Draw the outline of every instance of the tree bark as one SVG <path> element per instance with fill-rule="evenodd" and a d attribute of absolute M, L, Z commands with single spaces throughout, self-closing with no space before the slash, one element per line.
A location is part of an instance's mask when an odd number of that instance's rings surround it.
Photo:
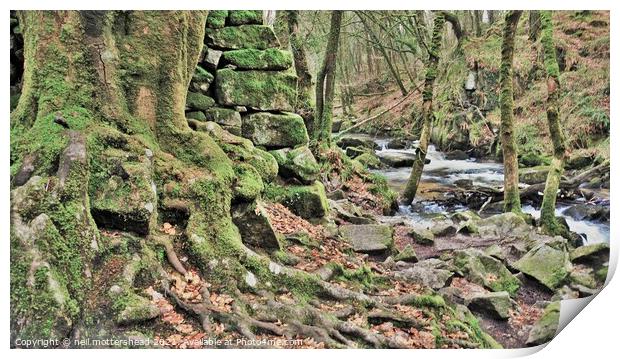
<path fill-rule="evenodd" d="M 173 195 L 191 204 L 191 214 L 187 226 L 187 237 L 201 237 L 202 245 L 232 237 L 225 232 L 231 227 L 230 205 L 233 170 L 229 158 L 207 134 L 191 131 L 184 115 L 187 89 L 202 48 L 207 11 L 19 11 L 19 17 L 24 36 L 25 66 L 23 91 L 17 107 L 11 114 L 11 172 L 13 176 L 11 198 L 11 338 L 58 339 L 67 338 L 82 318 L 91 317 L 93 292 L 106 294 L 107 288 L 93 288 L 94 274 L 101 270 L 93 260 L 110 246 L 101 238 L 92 210 L 93 201 L 112 180 L 138 197 L 115 192 L 112 201 L 121 206 L 130 206 L 144 197 L 150 200 L 138 212 L 147 218 L 140 231 L 149 232 L 157 227 L 158 199 L 173 196 L 161 190 L 158 197 L 153 188 L 162 189 L 166 183 L 178 183 L 180 190 Z M 189 240 L 188 246 L 194 248 L 199 258 L 198 244 Z M 203 185 L 216 190 L 203 193 Z"/>
<path fill-rule="evenodd" d="M 500 82 L 501 138 L 504 168 L 504 211 L 507 212 L 521 213 L 521 207 L 518 184 L 519 184 L 517 150 L 516 141 L 514 136 L 513 93 L 513 65 L 515 34 L 522 11 L 510 11 L 506 14 L 501 55 Z"/>
<path fill-rule="evenodd" d="M 538 10 L 530 10 L 529 13 L 529 17 L 528 21 L 529 25 L 529 40 L 533 42 L 537 41 L 538 38 L 540 34 L 540 14 Z"/>
<path fill-rule="evenodd" d="M 563 229 L 556 220 L 555 211 L 557 195 L 563 171 L 566 154 L 566 142 L 564 133 L 559 118 L 559 108 L 560 84 L 559 77 L 560 71 L 556 56 L 555 45 L 553 38 L 553 28 L 551 11 L 540 11 L 541 29 L 541 41 L 543 46 L 544 56 L 544 63 L 547 75 L 547 97 L 546 106 L 547 120 L 550 134 L 553 145 L 553 156 L 546 182 L 541 211 L 540 223 L 544 231 L 551 234 L 561 234 Z"/>
<path fill-rule="evenodd" d="M 307 57 L 299 27 L 299 10 L 286 10 L 289 33 L 289 39 L 294 59 L 294 63 L 297 76 L 297 98 L 295 110 L 304 120 L 307 130 L 309 134 L 313 133 L 314 125 L 314 113 L 312 95 L 312 76 L 308 67 Z"/>
<path fill-rule="evenodd" d="M 445 22 L 444 14 L 438 12 L 434 20 L 434 24 L 431 45 L 429 49 L 429 57 L 427 65 L 423 95 L 423 125 L 420 137 L 420 141 L 410 176 L 402 196 L 405 204 L 411 204 L 414 200 L 423 170 L 424 165 L 430 140 L 430 136 L 433 113 L 433 89 L 435 80 L 437 76 L 437 70 L 439 59 L 439 54 L 442 38 L 442 33 Z"/>
<path fill-rule="evenodd" d="M 327 147 L 331 146 L 331 136 L 332 120 L 333 102 L 335 91 L 336 57 L 338 52 L 341 24 L 343 11 L 336 10 L 331 13 L 330 29 L 328 41 L 322 66 L 317 77 L 316 94 L 316 103 L 315 118 L 317 122 L 315 125 L 314 138 L 316 149 L 320 147 Z"/>
<path fill-rule="evenodd" d="M 482 35 L 482 11 L 480 10 L 474 10 L 475 30 L 476 36 L 479 37 Z"/>

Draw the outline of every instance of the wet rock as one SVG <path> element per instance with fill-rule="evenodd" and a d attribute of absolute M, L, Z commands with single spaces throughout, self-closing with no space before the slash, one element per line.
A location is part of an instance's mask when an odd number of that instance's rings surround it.
<path fill-rule="evenodd" d="M 386 153 L 381 153 L 379 157 L 382 163 L 386 164 L 387 166 L 397 168 L 406 167 L 410 167 L 413 165 L 415 158 L 415 154 L 411 153 L 389 152 L 384 152 Z"/>
<path fill-rule="evenodd" d="M 467 160 L 469 159 L 469 155 L 465 152 L 461 150 L 455 150 L 449 152 L 445 154 L 445 159 L 450 160 Z"/>
<path fill-rule="evenodd" d="M 430 246 L 434 245 L 435 241 L 434 238 L 434 234 L 430 230 L 419 228 L 420 229 L 415 229 L 411 230 L 408 234 L 415 242 L 422 245 L 426 245 Z"/>
<path fill-rule="evenodd" d="M 302 145 L 307 145 L 309 140 L 303 119 L 299 115 L 291 113 L 274 114 L 270 113 L 260 112 L 242 116 L 242 131 L 243 137 L 249 139 L 257 146 L 265 146 L 271 148 L 296 147 Z"/>
<path fill-rule="evenodd" d="M 566 170 L 581 170 L 593 164 L 595 159 L 595 153 L 593 152 L 588 153 L 584 152 L 578 152 L 573 154 L 566 160 L 565 167 Z"/>
<path fill-rule="evenodd" d="M 472 310 L 485 313 L 486 314 L 499 319 L 507 319 L 510 317 L 509 310 L 511 309 L 512 305 L 511 299 L 509 293 L 505 291 L 500 292 L 480 293 L 473 294 L 466 302 L 466 305 Z"/>
<path fill-rule="evenodd" d="M 548 305 L 545 309 L 541 318 L 535 323 L 530 331 L 526 344 L 530 346 L 534 346 L 544 344 L 552 340 L 557 331 L 560 317 L 560 302 L 556 301 Z"/>
<path fill-rule="evenodd" d="M 394 261 L 399 262 L 397 261 L 409 262 L 414 263 L 418 261 L 418 259 L 414 249 L 409 245 L 406 246 L 406 247 L 402 249 L 399 253 L 394 256 Z"/>
<path fill-rule="evenodd" d="M 454 182 L 454 183 L 457 187 L 467 189 L 473 188 L 473 181 L 469 179 L 459 179 Z"/>
<path fill-rule="evenodd" d="M 287 72 L 269 71 L 257 71 L 253 70 L 243 71 L 235 71 L 231 69 L 221 69 L 216 72 L 215 89 L 216 98 L 219 104 L 227 106 L 243 106 L 262 111 L 292 111 L 296 98 L 296 75 Z"/>
<path fill-rule="evenodd" d="M 526 236 L 532 231 L 532 227 L 526 223 L 523 217 L 511 212 L 496 215 L 475 221 L 478 231 L 481 236 L 498 237 L 504 238 L 505 237 L 514 237 L 518 238 Z"/>
<path fill-rule="evenodd" d="M 346 155 L 349 157 L 353 159 L 360 155 L 364 154 L 369 152 L 369 149 L 365 148 L 355 147 L 347 147 L 345 151 Z"/>
<path fill-rule="evenodd" d="M 571 217 L 577 220 L 603 220 L 601 221 L 609 220 L 609 209 L 602 206 L 596 205 L 576 204 L 564 210 L 563 214 Z"/>
<path fill-rule="evenodd" d="M 537 184 L 545 182 L 549 171 L 549 166 L 537 166 L 539 167 L 524 168 L 519 170 L 519 180 L 521 183 L 525 183 L 530 185 Z"/>
<path fill-rule="evenodd" d="M 454 274 L 449 268 L 449 267 L 445 262 L 435 258 L 431 258 L 419 262 L 410 267 L 400 271 L 394 272 L 395 277 L 413 283 L 424 285 L 433 289 L 437 289 L 445 287 L 447 282 Z"/>
<path fill-rule="evenodd" d="M 469 281 L 483 286 L 495 292 L 506 291 L 512 295 L 516 293 L 521 284 L 519 280 L 508 270 L 501 261 L 477 249 L 471 248 L 454 252 L 454 265 Z"/>
<path fill-rule="evenodd" d="M 233 221 L 238 228 L 241 235 L 242 241 L 246 244 L 256 248 L 261 248 L 269 250 L 280 250 L 280 244 L 278 240 L 276 232 L 272 226 L 267 213 L 262 203 L 258 202 L 240 204 L 233 208 L 232 215 Z"/>
<path fill-rule="evenodd" d="M 357 136 L 352 134 L 345 134 L 337 140 L 337 145 L 342 148 L 353 147 L 357 147 L 366 148 L 374 150 L 379 148 L 375 141 L 369 138 Z"/>
<path fill-rule="evenodd" d="M 285 70 L 291 67 L 293 63 L 292 54 L 288 51 L 281 50 L 276 48 L 271 48 L 266 50 L 248 49 L 244 49 L 228 51 L 224 52 L 221 57 L 221 61 L 226 65 L 230 64 L 241 70 Z"/>
<path fill-rule="evenodd" d="M 456 235 L 458 228 L 450 221 L 437 221 L 439 222 L 434 222 L 430 229 L 435 237 L 451 237 Z"/>
<path fill-rule="evenodd" d="M 351 243 L 354 251 L 358 252 L 376 254 L 388 252 L 393 248 L 393 230 L 390 226 L 374 224 L 368 224 L 366 225 L 344 225 L 340 227 L 340 233 L 343 238 Z"/>
<path fill-rule="evenodd" d="M 207 28 L 205 32 L 205 41 L 208 46 L 212 48 L 233 50 L 245 48 L 251 48 L 263 50 L 269 48 L 278 48 L 280 44 L 272 28 L 268 26 L 258 25 L 242 25 L 238 26 L 231 26 L 217 29 Z"/>
<path fill-rule="evenodd" d="M 408 145 L 408 141 L 404 139 L 398 138 L 397 138 L 390 140 L 387 144 L 387 148 L 390 149 L 403 149 L 407 148 Z"/>
<path fill-rule="evenodd" d="M 307 146 L 302 146 L 294 149 L 287 148 L 276 150 L 270 152 L 274 157 L 278 163 L 279 167 L 279 175 L 284 178 L 296 178 L 305 184 L 310 184 L 317 179 L 319 171 L 319 166 L 312 153 Z"/>
<path fill-rule="evenodd" d="M 553 290 L 561 285 L 572 268 L 569 259 L 569 255 L 567 249 L 557 249 L 545 243 L 536 246 L 528 252 L 520 259 L 514 263 L 514 267 L 525 274 L 532 277 L 549 289 Z"/>

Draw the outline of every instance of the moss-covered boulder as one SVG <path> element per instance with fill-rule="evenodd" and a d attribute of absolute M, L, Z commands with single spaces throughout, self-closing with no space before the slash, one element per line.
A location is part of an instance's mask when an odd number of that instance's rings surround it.
<path fill-rule="evenodd" d="M 339 228 L 340 235 L 347 241 L 351 243 L 354 251 L 358 252 L 374 254 L 388 252 L 392 249 L 394 244 L 393 233 L 393 228 L 387 225 L 371 224 L 364 225 L 344 225 Z"/>
<path fill-rule="evenodd" d="M 288 69 L 292 66 L 293 62 L 292 54 L 288 51 L 281 50 L 276 48 L 265 49 L 267 50 L 247 49 L 243 49 L 223 52 L 221 59 L 225 65 L 234 65 L 237 69 L 248 70 L 284 70 Z"/>
<path fill-rule="evenodd" d="M 233 221 L 238 228 L 243 242 L 251 247 L 269 250 L 280 250 L 280 244 L 278 240 L 276 232 L 272 226 L 264 206 L 261 202 L 252 202 L 238 205 L 234 207 L 232 213 Z"/>
<path fill-rule="evenodd" d="M 208 28 L 205 33 L 205 40 L 207 45 L 212 48 L 227 50 L 233 50 L 245 48 L 253 48 L 261 50 L 269 48 L 278 48 L 280 44 L 272 28 L 268 26 L 258 25 L 242 25 L 238 26 L 215 29 Z"/>
<path fill-rule="evenodd" d="M 233 187 L 233 196 L 236 201 L 250 202 L 256 199 L 264 190 L 264 185 L 261 177 L 257 170 L 252 166 L 246 163 L 240 163 L 234 167 L 236 176 Z"/>
<path fill-rule="evenodd" d="M 218 107 L 212 107 L 204 112 L 206 120 L 209 121 L 213 121 L 225 127 L 236 127 L 240 129 L 242 124 L 241 117 L 239 113 L 233 109 Z"/>
<path fill-rule="evenodd" d="M 512 305 L 509 293 L 505 291 L 500 292 L 482 293 L 477 293 L 468 298 L 466 302 L 467 306 L 472 310 L 480 312 L 498 319 L 508 319 L 510 316 L 510 310 Z"/>
<path fill-rule="evenodd" d="M 329 207 L 326 196 L 324 187 L 322 183 L 317 181 L 313 184 L 308 186 L 279 186 L 273 185 L 266 188 L 265 193 L 265 197 L 276 202 L 281 203 L 288 208 L 295 214 L 306 219 L 316 219 L 325 217 L 329 212 Z"/>
<path fill-rule="evenodd" d="M 286 178 L 295 178 L 306 184 L 310 184 L 317 179 L 320 168 L 310 149 L 306 146 L 302 146 L 294 149 L 286 148 L 275 150 L 270 152 L 274 157 L 278 163 L 280 176 Z"/>
<path fill-rule="evenodd" d="M 513 295 L 516 293 L 521 283 L 506 267 L 501 261 L 477 249 L 466 249 L 454 252 L 454 264 L 458 271 L 470 281 L 483 286 L 495 292 L 505 291 Z"/>
<path fill-rule="evenodd" d="M 356 157 L 353 161 L 358 163 L 364 167 L 364 168 L 375 169 L 381 168 L 381 162 L 379 158 L 373 153 L 367 152 L 364 153 Z"/>
<path fill-rule="evenodd" d="M 436 258 L 430 258 L 421 261 L 408 268 L 398 271 L 394 273 L 395 277 L 416 284 L 422 285 L 434 289 L 439 289 L 445 287 L 448 281 L 454 274 L 449 265 L 445 262 Z"/>
<path fill-rule="evenodd" d="M 399 262 L 397 261 L 411 262 L 413 263 L 418 261 L 417 255 L 415 251 L 412 246 L 408 244 L 394 256 L 394 261 Z"/>
<path fill-rule="evenodd" d="M 125 293 L 119 293 L 117 298 L 113 298 L 115 309 L 117 313 L 115 318 L 115 322 L 120 325 L 127 325 L 134 324 L 153 319 L 160 315 L 160 311 L 157 306 L 147 299 L 132 292 L 127 292 Z"/>
<path fill-rule="evenodd" d="M 308 144 L 309 139 L 303 119 L 299 115 L 291 113 L 274 114 L 272 113 L 260 112 L 242 116 L 242 133 L 243 137 L 251 140 L 256 146 L 264 146 L 270 148 L 294 147 Z"/>
<path fill-rule="evenodd" d="M 495 215 L 490 217 L 477 220 L 475 222 L 479 235 L 487 237 L 500 237 L 498 238 L 510 237 L 521 238 L 526 236 L 532 232 L 532 227 L 526 223 L 523 217 L 511 212 Z"/>
<path fill-rule="evenodd" d="M 422 245 L 427 245 L 432 246 L 434 243 L 434 234 L 430 230 L 422 228 L 415 228 L 411 230 L 410 230 L 408 234 L 414 241 L 415 242 Z"/>
<path fill-rule="evenodd" d="M 547 175 L 549 171 L 549 166 L 539 166 L 537 167 L 524 168 L 519 170 L 519 181 L 531 185 L 541 183 L 545 183 Z"/>
<path fill-rule="evenodd" d="M 221 69 L 216 72 L 215 92 L 218 103 L 227 106 L 243 106 L 262 111 L 292 111 L 296 98 L 296 76 L 286 72 L 260 71 L 235 71 L 231 69 Z"/>
<path fill-rule="evenodd" d="M 608 257 L 610 248 L 608 243 L 601 242 L 589 245 L 582 246 L 575 249 L 570 252 L 570 257 L 571 261 L 576 262 L 588 262 L 593 259 L 598 259 L 599 256 L 604 256 Z"/>
<path fill-rule="evenodd" d="M 205 121 L 208 119 L 203 111 L 189 111 L 185 113 L 185 115 L 186 119 L 190 119 L 200 121 Z"/>
<path fill-rule="evenodd" d="M 157 201 L 157 196 L 152 176 L 152 168 L 149 160 L 145 155 L 137 157 L 135 161 L 131 161 L 136 155 L 131 153 L 114 149 L 106 151 L 103 156 L 102 164 L 110 175 L 107 179 L 103 178 L 96 180 L 101 181 L 96 190 L 91 195 L 91 213 L 99 228 L 110 228 L 134 232 L 141 234 L 149 234 L 151 222 L 155 213 Z"/>
<path fill-rule="evenodd" d="M 215 105 L 214 99 L 201 93 L 195 92 L 187 92 L 186 108 L 193 110 L 207 110 Z"/>
<path fill-rule="evenodd" d="M 263 23 L 263 10 L 230 10 L 228 13 L 228 24 L 233 26 L 249 24 L 259 24 L 259 25 Z"/>
<path fill-rule="evenodd" d="M 229 11 L 227 10 L 211 10 L 208 14 L 206 22 L 206 26 L 209 28 L 222 28 L 225 26 Z"/>
<path fill-rule="evenodd" d="M 569 255 L 567 250 L 554 248 L 547 244 L 543 243 L 536 246 L 528 252 L 520 259 L 514 263 L 514 267 L 524 273 L 532 277 L 542 284 L 552 290 L 560 286 L 564 281 L 571 269 L 571 264 L 569 260 Z"/>
<path fill-rule="evenodd" d="M 540 319 L 535 323 L 530 331 L 526 344 L 530 346 L 534 346 L 544 344 L 552 340 L 556 333 L 558 328 L 560 315 L 560 302 L 557 301 L 547 305 Z"/>
<path fill-rule="evenodd" d="M 214 76 L 206 70 L 200 66 L 197 66 L 190 83 L 190 89 L 194 92 L 199 92 L 203 94 L 208 95 L 209 88 L 214 79 Z"/>

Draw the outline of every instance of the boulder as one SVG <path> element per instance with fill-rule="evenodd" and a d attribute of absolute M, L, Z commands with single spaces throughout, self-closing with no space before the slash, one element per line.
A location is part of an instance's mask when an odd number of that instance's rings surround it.
<path fill-rule="evenodd" d="M 335 214 L 337 218 L 353 224 L 373 224 L 377 222 L 372 218 L 365 217 L 359 207 L 355 206 L 353 203 L 346 201 L 341 201 L 339 202 L 331 200 L 328 202 L 333 214 Z"/>
<path fill-rule="evenodd" d="M 537 184 L 545 182 L 549 171 L 549 166 L 539 166 L 537 167 L 524 168 L 519 170 L 519 180 L 521 183 L 525 183 L 530 185 Z"/>
<path fill-rule="evenodd" d="M 534 152 L 528 152 L 519 156 L 518 160 L 519 164 L 525 167 L 533 167 L 547 165 L 551 164 L 549 158 L 538 153 Z"/>
<path fill-rule="evenodd" d="M 584 204 L 580 203 L 581 204 L 576 204 L 566 209 L 563 214 L 571 217 L 577 220 L 608 220 L 609 216 L 609 210 L 603 206 L 597 205 Z"/>
<path fill-rule="evenodd" d="M 258 112 L 242 116 L 242 131 L 243 137 L 251 140 L 256 146 L 264 146 L 270 148 L 294 147 L 308 144 L 309 139 L 303 119 L 299 115 L 291 113 L 286 113 L 278 114 Z"/>
<path fill-rule="evenodd" d="M 593 164 L 595 159 L 595 152 L 578 152 L 570 155 L 565 164 L 565 170 L 581 170 Z"/>
<path fill-rule="evenodd" d="M 459 179 L 455 181 L 454 182 L 454 183 L 457 187 L 466 189 L 470 189 L 473 188 L 474 184 L 473 185 L 473 180 L 469 179 Z"/>
<path fill-rule="evenodd" d="M 430 229 L 433 235 L 437 237 L 451 237 L 456 235 L 458 228 L 450 221 L 435 221 Z"/>
<path fill-rule="evenodd" d="M 423 245 L 433 245 L 434 243 L 434 234 L 429 230 L 421 228 L 416 228 L 411 230 L 408 234 L 416 243 Z"/>
<path fill-rule="evenodd" d="M 317 179 L 320 168 L 310 149 L 306 146 L 302 146 L 294 149 L 286 148 L 275 150 L 270 152 L 276 160 L 279 166 L 279 176 L 286 178 L 296 178 L 305 184 L 310 184 Z"/>
<path fill-rule="evenodd" d="M 255 168 L 249 164 L 245 163 L 236 163 L 234 167 L 235 174 L 236 174 L 233 187 L 233 197 L 237 203 L 239 201 L 246 202 L 251 202 L 257 198 L 264 191 L 264 185 L 261 176 Z"/>
<path fill-rule="evenodd" d="M 561 285 L 571 269 L 571 265 L 568 252 L 564 249 L 557 249 L 545 243 L 536 246 L 528 252 L 520 259 L 514 263 L 514 267 L 525 274 L 532 277 L 550 289 L 553 290 Z"/>
<path fill-rule="evenodd" d="M 240 25 L 242 26 L 227 27 L 215 29 L 211 28 L 207 28 L 205 32 L 205 40 L 207 45 L 212 48 L 232 50 L 246 48 L 264 49 L 271 48 L 278 48 L 280 44 L 272 28 L 268 26 L 258 25 Z"/>
<path fill-rule="evenodd" d="M 608 243 L 601 242 L 594 244 L 582 246 L 575 249 L 570 252 L 570 260 L 574 262 L 587 262 L 598 261 L 603 262 L 606 260 L 600 261 L 601 256 L 609 258 L 609 252 L 610 248 Z"/>
<path fill-rule="evenodd" d="M 205 54 L 203 63 L 206 68 L 211 71 L 214 72 L 217 70 L 221 56 L 222 56 L 223 52 L 219 50 L 208 48 L 205 45 L 206 50 L 206 54 Z"/>
<path fill-rule="evenodd" d="M 279 186 L 266 189 L 266 196 L 271 199 L 282 204 L 288 208 L 295 214 L 306 219 L 316 219 L 325 217 L 329 212 L 329 208 L 324 187 L 320 182 L 316 181 L 314 184 L 307 186 L 289 186 L 283 187 Z"/>
<path fill-rule="evenodd" d="M 413 263 L 418 261 L 418 259 L 414 249 L 410 246 L 412 245 L 407 245 L 394 256 L 394 261 L 412 262 Z"/>
<path fill-rule="evenodd" d="M 500 292 L 505 291 L 512 295 L 516 293 L 521 283 L 504 265 L 501 261 L 477 249 L 471 248 L 454 252 L 454 265 L 469 281 L 483 286 L 495 292 Z"/>
<path fill-rule="evenodd" d="M 204 112 L 202 111 L 189 111 L 185 113 L 186 120 L 187 119 L 191 119 L 199 121 L 206 121 L 207 119 Z"/>
<path fill-rule="evenodd" d="M 228 10 L 228 24 L 233 26 L 249 24 L 263 24 L 263 10 Z"/>
<path fill-rule="evenodd" d="M 598 285 L 597 280 L 594 275 L 592 268 L 587 267 L 583 266 L 574 266 L 573 270 L 569 273 L 568 277 L 568 281 L 571 287 L 575 287 L 582 286 L 591 289 L 598 289 Z"/>
<path fill-rule="evenodd" d="M 356 157 L 354 161 L 356 161 L 362 165 L 362 166 L 367 168 L 374 169 L 381 168 L 381 163 L 380 159 L 373 153 L 367 152 Z"/>
<path fill-rule="evenodd" d="M 353 147 L 357 147 L 366 148 L 374 150 L 379 148 L 376 142 L 369 138 L 357 136 L 353 134 L 345 134 L 337 140 L 337 145 L 342 148 Z"/>
<path fill-rule="evenodd" d="M 286 72 L 264 71 L 257 71 L 253 70 L 245 71 L 235 71 L 231 69 L 221 69 L 216 72 L 215 91 L 216 97 L 219 104 L 227 106 L 245 106 L 256 110 L 265 111 L 292 111 L 296 98 L 296 76 Z"/>
<path fill-rule="evenodd" d="M 216 28 L 222 28 L 225 26 L 226 20 L 228 16 L 228 10 L 210 10 L 206 21 L 206 27 L 215 29 Z"/>
<path fill-rule="evenodd" d="M 369 153 L 370 152 L 369 149 L 365 148 L 355 147 L 347 147 L 345 151 L 346 155 L 351 158 L 353 159 L 365 153 Z"/>
<path fill-rule="evenodd" d="M 478 231 L 481 236 L 492 237 L 501 237 L 499 238 L 512 237 L 519 238 L 527 235 L 532 231 L 532 227 L 526 223 L 523 217 L 511 212 L 496 215 L 475 221 Z"/>
<path fill-rule="evenodd" d="M 208 96 L 209 93 L 209 88 L 214 79 L 213 75 L 201 67 L 197 66 L 191 80 L 190 89 L 194 92 L 198 92 Z"/>
<path fill-rule="evenodd" d="M 118 313 L 115 319 L 116 323 L 120 325 L 126 325 L 138 323 L 156 318 L 160 315 L 160 311 L 158 307 L 148 299 L 133 293 L 127 293 L 120 299 L 116 301 L 122 303 Z"/>
<path fill-rule="evenodd" d="M 291 67 L 293 63 L 293 58 L 291 52 L 274 48 L 264 50 L 250 49 L 242 49 L 223 52 L 221 59 L 224 65 L 230 64 L 241 70 L 285 70 Z"/>
<path fill-rule="evenodd" d="M 408 145 L 408 141 L 404 139 L 398 138 L 397 138 L 390 140 L 387 144 L 387 148 L 390 149 L 405 149 Z"/>
<path fill-rule="evenodd" d="M 532 326 L 526 344 L 530 346 L 535 346 L 547 343 L 552 340 L 556 333 L 558 328 L 560 315 L 560 302 L 557 301 L 547 305 L 540 319 Z"/>
<path fill-rule="evenodd" d="M 415 154 L 411 153 L 397 152 L 383 152 L 385 153 L 380 153 L 379 157 L 382 163 L 386 164 L 387 166 L 396 168 L 405 167 L 410 167 L 413 165 L 415 158 Z"/>
<path fill-rule="evenodd" d="M 275 231 L 272 226 L 264 206 L 261 202 L 256 201 L 252 203 L 246 203 L 235 206 L 232 211 L 232 218 L 234 223 L 238 228 L 243 242 L 255 248 L 260 248 L 270 250 L 281 250 L 280 245 Z"/>
<path fill-rule="evenodd" d="M 454 150 L 445 154 L 445 159 L 448 160 L 465 160 L 469 159 L 470 156 L 464 151 L 460 150 Z"/>
<path fill-rule="evenodd" d="M 364 225 L 344 225 L 339 228 L 340 234 L 345 240 L 351 243 L 354 251 L 365 253 L 378 254 L 388 252 L 393 248 L 393 231 L 392 227 L 386 225 L 370 224 Z"/>
<path fill-rule="evenodd" d="M 223 126 L 230 127 L 235 127 L 241 130 L 242 123 L 240 114 L 236 111 L 232 109 L 226 108 L 216 107 L 212 107 L 204 112 L 206 121 L 213 121 Z"/>
<path fill-rule="evenodd" d="M 466 300 L 466 304 L 471 310 L 475 311 L 482 312 L 498 319 L 508 319 L 510 316 L 510 311 L 512 304 L 509 293 L 505 291 L 500 291 L 502 292 L 478 293 L 474 294 Z"/>
<path fill-rule="evenodd" d="M 201 93 L 193 92 L 187 92 L 186 107 L 193 110 L 206 110 L 214 106 L 215 102 L 214 99 Z"/>
<path fill-rule="evenodd" d="M 431 258 L 419 262 L 408 268 L 394 273 L 395 277 L 409 282 L 426 286 L 433 289 L 437 289 L 445 287 L 448 280 L 455 274 L 451 271 L 446 263 L 436 258 Z"/>

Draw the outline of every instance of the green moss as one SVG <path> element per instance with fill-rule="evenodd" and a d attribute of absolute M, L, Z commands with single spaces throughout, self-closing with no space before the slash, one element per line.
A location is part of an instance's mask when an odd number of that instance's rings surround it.
<path fill-rule="evenodd" d="M 280 47 L 280 45 L 272 28 L 268 26 L 256 25 L 241 25 L 237 26 L 226 27 L 219 29 L 207 29 L 206 34 L 206 43 L 211 46 L 222 49 L 232 49 L 253 48 L 263 50 L 263 49 Z"/>
<path fill-rule="evenodd" d="M 215 105 L 214 99 L 208 96 L 198 93 L 192 92 L 188 92 L 187 95 L 186 106 L 191 109 L 202 110 L 206 110 Z"/>
<path fill-rule="evenodd" d="M 242 130 L 243 137 L 249 139 L 257 146 L 264 146 L 268 148 L 273 148 L 294 147 L 307 145 L 309 141 L 308 135 L 303 120 L 299 115 L 291 113 L 283 113 L 275 114 L 263 112 L 257 112 L 243 117 Z"/>
<path fill-rule="evenodd" d="M 247 49 L 243 49 L 223 52 L 221 59 L 226 63 L 231 64 L 240 69 L 249 70 L 285 70 L 291 67 L 293 63 L 292 54 L 288 51 L 281 50 L 276 48 L 265 49 L 267 50 Z"/>
<path fill-rule="evenodd" d="M 263 24 L 262 10 L 230 10 L 228 16 L 228 22 L 232 25 L 257 24 Z"/>
<path fill-rule="evenodd" d="M 214 76 L 206 70 L 200 66 L 196 66 L 195 72 L 194 73 L 192 77 L 192 81 L 199 83 L 205 83 L 209 84 L 213 82 Z"/>
<path fill-rule="evenodd" d="M 206 21 L 206 26 L 210 28 L 221 28 L 225 26 L 226 19 L 228 16 L 228 10 L 210 10 Z"/>
<path fill-rule="evenodd" d="M 259 173 L 254 167 L 248 164 L 242 164 L 235 165 L 236 182 L 233 188 L 234 197 L 246 201 L 250 201 L 258 197 L 264 189 L 263 182 Z"/>
<path fill-rule="evenodd" d="M 314 219 L 324 217 L 329 211 L 329 205 L 328 205 L 324 187 L 321 183 L 317 181 L 313 185 L 307 186 L 281 186 L 273 184 L 267 185 L 264 193 L 264 197 L 275 202 L 281 203 L 297 215 L 306 219 Z"/>
<path fill-rule="evenodd" d="M 215 91 L 218 103 L 227 106 L 247 106 L 259 109 L 265 111 L 269 110 L 292 111 L 295 100 L 297 95 L 296 90 L 296 75 L 286 72 L 262 71 L 248 70 L 250 71 L 235 71 L 231 69 L 219 69 L 216 74 Z"/>
<path fill-rule="evenodd" d="M 371 168 L 375 169 L 381 167 L 381 162 L 378 157 L 374 154 L 370 153 L 363 153 L 355 158 L 354 162 L 355 161 L 359 162 L 361 165 L 367 168 Z"/>

